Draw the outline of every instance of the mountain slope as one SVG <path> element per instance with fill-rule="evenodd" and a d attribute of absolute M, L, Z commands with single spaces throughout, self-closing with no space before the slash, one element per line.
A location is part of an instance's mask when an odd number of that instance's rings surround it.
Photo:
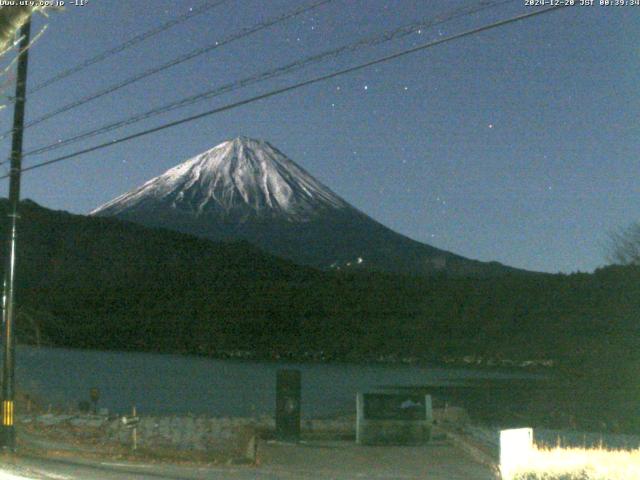
<path fill-rule="evenodd" d="M 250 357 L 281 360 L 412 361 L 457 360 L 497 364 L 536 359 L 554 359 L 572 367 L 563 383 L 566 399 L 536 386 L 526 396 L 544 421 L 564 401 L 573 425 L 576 412 L 576 379 L 580 382 L 586 420 L 594 422 L 593 405 L 603 405 L 595 419 L 600 422 L 607 411 L 613 411 L 621 419 L 637 419 L 637 380 L 640 327 L 636 318 L 640 307 L 640 267 L 610 267 L 591 274 L 555 275 L 504 275 L 492 278 L 437 278 L 396 276 L 378 273 L 320 272 L 267 255 L 246 243 L 220 244 L 163 229 L 152 229 L 111 218 L 97 218 L 52 211 L 27 201 L 21 204 L 18 230 L 16 330 L 18 341 L 83 348 L 203 354 L 218 357 Z M 8 236 L 8 202 L 0 199 L 0 241 Z M 492 405 L 498 400 L 492 387 L 478 404 L 485 413 L 487 397 Z M 511 388 L 504 394 L 510 406 L 516 398 Z M 4 265 L 5 248 L 0 248 L 0 265 Z M 523 421 L 520 408 L 516 423 Z M 542 403 L 551 397 L 553 405 Z"/>
<path fill-rule="evenodd" d="M 380 273 L 322 272 L 267 255 L 246 243 L 222 244 L 163 229 L 152 229 L 111 218 L 88 217 L 49 210 L 23 201 L 20 211 L 17 270 L 18 339 L 38 338 L 60 346 L 211 354 L 217 356 L 240 350 L 268 358 L 316 358 L 350 360 L 411 357 L 427 359 L 476 354 L 488 358 L 559 358 L 583 351 L 597 352 L 626 339 L 638 342 L 637 312 L 640 307 L 640 268 L 610 268 L 587 275 L 503 275 L 492 278 L 437 278 L 398 276 Z M 8 202 L 0 200 L 0 218 L 7 218 Z M 0 238 L 6 238 L 8 222 L 0 222 Z M 0 248 L 1 266 L 5 250 Z"/>
<path fill-rule="evenodd" d="M 204 153 L 169 170 L 162 175 L 151 180 L 132 192 L 123 195 L 95 210 L 92 214 L 115 216 L 134 210 L 141 211 L 163 208 L 198 218 L 215 219 L 225 223 L 275 219 L 293 222 L 307 222 L 323 211 L 349 209 L 349 205 L 282 154 L 267 143 L 241 137 L 231 141 L 225 142 Z"/>
<path fill-rule="evenodd" d="M 221 144 L 171 169 L 134 190 L 124 194 L 90 213 L 96 216 L 111 216 L 149 226 L 167 228 L 219 241 L 244 239 L 266 251 L 298 263 L 325 269 L 366 269 L 409 274 L 430 274 L 441 272 L 449 274 L 483 276 L 516 271 L 495 262 L 485 263 L 468 259 L 410 239 L 391 230 L 354 208 L 267 142 L 240 137 Z"/>

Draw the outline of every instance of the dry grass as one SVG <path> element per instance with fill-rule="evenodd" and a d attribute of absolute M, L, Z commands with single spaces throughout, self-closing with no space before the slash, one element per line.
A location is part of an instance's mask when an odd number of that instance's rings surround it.
<path fill-rule="evenodd" d="M 630 451 L 598 449 L 566 448 L 557 447 L 552 449 L 534 448 L 523 458 L 522 462 L 518 462 L 507 472 L 503 472 L 503 480 L 640 480 L 640 449 Z"/>

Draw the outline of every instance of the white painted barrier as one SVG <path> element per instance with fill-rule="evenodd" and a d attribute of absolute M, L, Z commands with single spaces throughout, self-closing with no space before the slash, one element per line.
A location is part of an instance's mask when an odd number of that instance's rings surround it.
<path fill-rule="evenodd" d="M 502 430 L 500 433 L 500 470 L 503 478 L 507 479 L 511 478 L 512 473 L 520 467 L 528 464 L 533 448 L 533 430 L 530 428 Z"/>

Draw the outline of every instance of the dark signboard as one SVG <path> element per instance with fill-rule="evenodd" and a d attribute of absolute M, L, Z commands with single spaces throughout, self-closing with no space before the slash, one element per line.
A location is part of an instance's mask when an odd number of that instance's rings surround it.
<path fill-rule="evenodd" d="M 401 394 L 375 393 L 363 394 L 364 406 L 364 418 L 372 420 L 389 420 L 422 421 L 427 420 L 425 401 L 425 395 Z"/>
<path fill-rule="evenodd" d="M 292 441 L 296 441 L 300 438 L 301 394 L 301 374 L 299 370 L 283 369 L 277 371 L 276 386 L 276 436 L 279 440 Z"/>

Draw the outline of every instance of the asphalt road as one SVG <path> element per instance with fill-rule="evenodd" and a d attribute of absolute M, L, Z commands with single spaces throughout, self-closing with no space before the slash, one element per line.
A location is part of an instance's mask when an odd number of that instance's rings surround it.
<path fill-rule="evenodd" d="M 316 441 L 297 445 L 271 442 L 260 443 L 258 451 L 259 466 L 187 466 L 87 460 L 80 458 L 42 458 L 30 456 L 16 455 L 2 457 L 1 480 L 35 479 L 50 480 L 108 480 L 119 479 L 142 480 L 216 480 L 220 479 L 241 480 L 345 480 L 349 479 L 372 480 L 494 480 L 495 476 L 488 468 L 477 463 L 461 451 L 442 441 L 433 441 L 429 445 L 420 447 L 366 447 L 356 445 L 352 442 L 324 442 Z"/>

